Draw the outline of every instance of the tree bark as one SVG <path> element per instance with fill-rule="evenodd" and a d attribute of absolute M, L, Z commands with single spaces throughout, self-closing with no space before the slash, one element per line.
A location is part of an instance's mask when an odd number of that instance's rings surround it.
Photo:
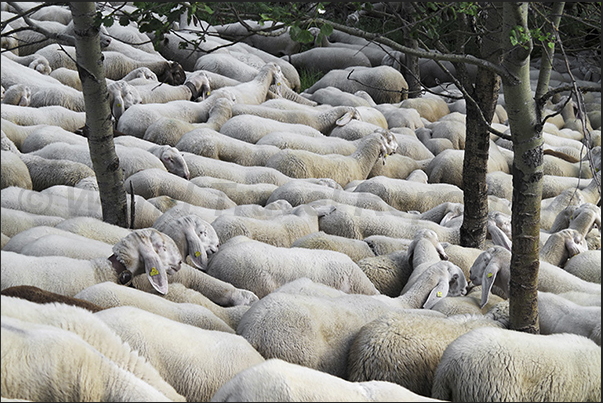
<path fill-rule="evenodd" d="M 477 71 L 476 80 L 472 97 L 477 105 L 466 98 L 466 135 L 462 182 L 464 202 L 464 209 L 463 220 L 460 230 L 460 242 L 461 246 L 484 249 L 487 232 L 488 209 L 488 197 L 486 177 L 488 165 L 490 136 L 487 124 L 492 121 L 498 99 L 498 95 L 500 87 L 500 77 L 495 73 L 480 66 Z M 486 32 L 483 37 L 481 47 L 481 56 L 490 62 L 498 64 L 502 61 L 500 49 L 500 7 L 484 9 Z M 486 118 L 486 123 L 481 117 Z"/>
<path fill-rule="evenodd" d="M 503 87 L 514 151 L 513 170 L 512 224 L 512 249 L 509 302 L 510 306 L 510 329 L 532 333 L 539 333 L 537 293 L 539 262 L 540 208 L 541 204 L 543 172 L 543 146 L 542 127 L 531 91 L 529 72 L 530 56 L 532 44 L 527 25 L 528 3 L 516 3 L 504 2 L 503 7 L 503 36 L 502 40 L 506 55 L 503 61 L 503 66 L 518 82 L 503 76 Z M 520 26 L 528 39 L 513 46 L 510 39 L 512 31 L 518 32 Z"/>
<path fill-rule="evenodd" d="M 99 189 L 103 217 L 103 221 L 119 226 L 128 228 L 127 201 L 126 194 L 123 184 L 123 175 L 113 141 L 113 124 L 103 65 L 103 56 L 101 52 L 98 22 L 95 20 L 96 12 L 94 2 L 69 2 L 73 18 L 77 64 L 85 103 L 86 123 L 84 130 L 88 140 L 90 154 Z"/>
<path fill-rule="evenodd" d="M 540 99 L 544 94 L 548 92 L 549 86 L 550 76 L 552 68 L 554 53 L 554 42 L 550 42 L 553 44 L 550 47 L 543 43 L 543 53 L 541 57 L 541 62 L 537 87 L 535 93 L 535 99 Z M 551 37 L 551 41 L 555 38 L 555 34 L 553 31 L 557 29 L 559 25 L 565 4 L 565 2 L 555 2 L 553 5 L 551 20 L 553 26 L 550 27 Z"/>

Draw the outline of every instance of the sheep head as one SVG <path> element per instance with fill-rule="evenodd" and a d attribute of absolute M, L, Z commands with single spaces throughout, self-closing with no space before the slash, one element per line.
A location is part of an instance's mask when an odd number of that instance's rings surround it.
<path fill-rule="evenodd" d="M 41 74 L 48 75 L 51 73 L 52 69 L 46 57 L 39 55 L 28 65 L 28 67 L 33 69 L 41 73 Z"/>
<path fill-rule="evenodd" d="M 363 120 L 360 111 L 354 107 L 348 107 L 352 109 L 346 112 L 339 118 L 335 122 L 337 126 L 344 126 L 354 119 L 361 121 Z M 347 107 L 340 107 L 343 108 L 349 108 Z"/>
<path fill-rule="evenodd" d="M 186 74 L 184 70 L 181 65 L 177 62 L 170 61 L 166 61 L 165 65 L 162 71 L 158 75 L 158 80 L 174 86 L 181 85 L 185 82 L 186 78 Z"/>
<path fill-rule="evenodd" d="M 165 167 L 167 171 L 188 180 L 190 177 L 190 171 L 186 162 L 181 152 L 177 148 L 166 145 L 155 146 L 148 150 L 159 158 Z"/>
<path fill-rule="evenodd" d="M 188 256 L 195 267 L 203 271 L 207 269 L 208 260 L 210 256 L 218 251 L 219 245 L 219 238 L 215 230 L 210 223 L 195 215 L 186 215 L 172 221 L 166 221 L 155 227 L 157 229 L 171 237 L 179 249 L 182 256 L 186 258 Z"/>
<path fill-rule="evenodd" d="M 480 308 L 484 307 L 488 301 L 490 292 L 494 284 L 505 294 L 505 298 L 508 298 L 509 294 L 510 264 L 511 256 L 511 252 L 503 246 L 493 246 L 480 254 L 476 259 L 470 269 L 470 280 L 473 284 L 482 286 L 482 295 Z"/>
<path fill-rule="evenodd" d="M 162 294 L 168 293 L 168 280 L 167 276 L 172 274 L 179 270 L 182 262 L 182 257 L 174 241 L 168 236 L 153 228 L 146 228 L 144 229 L 136 230 L 125 237 L 113 246 L 113 252 L 116 259 L 134 276 L 146 273 L 147 278 L 155 290 Z"/>
<path fill-rule="evenodd" d="M 407 258 L 411 267 L 415 268 L 422 263 L 427 256 L 433 255 L 433 251 L 436 251 L 441 260 L 448 260 L 448 257 L 442 245 L 440 244 L 439 239 L 435 231 L 428 229 L 420 229 L 415 235 L 407 251 Z"/>
<path fill-rule="evenodd" d="M 205 72 L 199 72 L 192 75 L 186 80 L 184 84 L 191 90 L 191 100 L 194 101 L 205 100 L 209 96 L 211 92 L 211 88 L 209 78 Z"/>
<path fill-rule="evenodd" d="M 468 283 L 461 268 L 448 261 L 440 261 L 429 266 L 421 276 L 422 277 L 437 279 L 437 283 L 431 290 L 422 307 L 425 309 L 430 309 L 444 297 L 462 296 L 466 294 Z M 418 282 L 423 281 L 420 277 Z"/>
<path fill-rule="evenodd" d="M 388 155 L 393 154 L 397 151 L 398 145 L 397 141 L 394 136 L 392 132 L 386 129 L 379 128 L 374 131 L 382 135 L 382 142 L 379 157 L 383 159 L 383 164 L 385 164 L 385 159 Z"/>

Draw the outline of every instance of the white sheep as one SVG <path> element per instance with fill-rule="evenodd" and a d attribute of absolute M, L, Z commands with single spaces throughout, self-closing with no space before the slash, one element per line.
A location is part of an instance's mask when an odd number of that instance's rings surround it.
<path fill-rule="evenodd" d="M 23 84 L 16 84 L 3 91 L 2 104 L 6 104 L 22 106 L 29 106 L 31 103 L 31 88 Z"/>
<path fill-rule="evenodd" d="M 212 91 L 210 97 L 225 97 L 230 98 L 234 97 L 235 103 L 257 105 L 265 101 L 271 84 L 275 84 L 280 91 L 280 86 L 284 86 L 284 77 L 279 65 L 274 62 L 270 62 L 262 66 L 253 80 L 230 87 L 225 87 Z"/>
<path fill-rule="evenodd" d="M 601 347 L 585 337 L 572 334 L 541 335 L 504 329 L 490 328 L 482 328 L 472 330 L 451 342 L 444 352 L 435 373 L 431 397 L 453 401 L 517 401 L 521 400 L 534 401 L 599 401 L 601 393 Z"/>
<path fill-rule="evenodd" d="M 23 126 L 29 126 L 43 124 L 58 126 L 68 131 L 74 132 L 85 125 L 85 112 L 77 112 L 58 105 L 45 106 L 39 107 L 22 106 L 3 104 L 1 110 L 1 117 L 14 123 Z"/>
<path fill-rule="evenodd" d="M 175 390 L 189 401 L 208 401 L 219 387 L 239 372 L 253 365 L 263 362 L 264 358 L 241 336 L 221 331 L 203 329 L 169 319 L 132 306 L 121 306 L 104 310 L 93 314 L 102 320 L 127 343 L 134 349 L 138 350 Z M 177 342 L 167 343 L 158 336 L 169 329 L 170 338 Z"/>
<path fill-rule="evenodd" d="M 206 271 L 209 258 L 218 251 L 220 241 L 216 232 L 210 223 L 195 215 L 188 215 L 176 219 L 156 221 L 152 227 L 171 237 L 176 244 L 181 254 L 184 259 L 190 258 L 190 260 L 194 266 L 201 270 Z"/>
<path fill-rule="evenodd" d="M 95 177 L 95 172 L 91 167 L 79 162 L 61 158 L 57 159 L 47 158 L 30 153 L 21 153 L 20 157 L 27 167 L 32 181 L 32 190 L 37 191 L 41 191 L 55 185 L 74 186 L 83 179 L 91 177 Z"/>
<path fill-rule="evenodd" d="M 276 169 L 266 166 L 243 166 L 234 162 L 230 162 L 202 156 L 186 152 L 182 152 L 184 158 L 190 170 L 190 177 L 194 178 L 198 176 L 212 176 L 210 177 L 225 179 L 244 184 L 267 183 L 273 184 L 279 186 L 294 179 Z"/>
<path fill-rule="evenodd" d="M 325 135 L 330 135 L 335 127 L 344 126 L 355 119 L 365 120 L 358 109 L 354 107 L 343 106 L 323 108 L 309 107 L 286 109 L 276 108 L 265 103 L 260 105 L 235 104 L 232 108 L 232 112 L 233 116 L 246 115 L 254 115 L 284 123 L 293 124 L 301 124 L 312 127 Z M 372 125 L 373 130 L 378 128 L 387 129 L 387 124 L 383 118 L 380 125 Z"/>
<path fill-rule="evenodd" d="M 270 203 L 265 206 L 255 204 L 245 205 L 240 205 L 227 209 L 214 209 L 197 206 L 184 202 L 179 201 L 171 202 L 166 202 L 164 213 L 156 220 L 153 226 L 165 226 L 167 221 L 176 220 L 187 215 L 195 215 L 205 221 L 211 223 L 217 218 L 224 215 L 248 217 L 258 219 L 271 219 L 288 214 L 294 209 L 288 202 L 279 199 L 278 201 Z"/>
<path fill-rule="evenodd" d="M 115 129 L 122 133 L 136 137 L 143 138 L 147 129 L 155 122 L 163 117 L 171 117 L 191 123 L 197 123 L 206 122 L 210 115 L 210 111 L 216 101 L 220 97 L 214 95 L 201 102 L 192 102 L 188 100 L 177 100 L 164 103 L 142 104 L 136 104 L 127 109 L 120 118 Z"/>
<path fill-rule="evenodd" d="M 56 142 L 62 142 L 76 145 L 87 146 L 88 143 L 86 138 L 57 126 L 49 125 L 40 125 L 38 126 L 28 126 L 35 128 L 23 140 L 20 149 L 22 153 L 30 153 L 40 149 L 49 144 Z"/>
<path fill-rule="evenodd" d="M 363 325 L 387 312 L 428 307 L 437 300 L 447 296 L 451 286 L 449 280 L 455 286 L 452 274 L 461 271 L 448 262 L 439 262 L 425 272 L 424 281 L 418 282 L 412 290 L 395 298 L 379 295 L 348 294 L 325 285 L 303 278 L 288 283 L 264 297 L 250 307 L 242 317 L 237 328 L 237 333 L 246 338 L 266 359 L 279 358 L 289 362 L 320 370 L 344 379 L 347 372 L 347 356 L 354 336 Z M 423 309 L 425 315 L 443 316 L 439 312 Z"/>
<path fill-rule="evenodd" d="M 405 244 L 404 247 L 389 253 L 365 258 L 357 262 L 358 265 L 375 286 L 381 294 L 391 297 L 396 297 L 400 295 L 403 287 L 407 282 L 412 272 L 412 267 L 408 264 L 407 251 L 409 244 Z M 366 244 L 371 245 L 371 241 L 365 241 Z M 410 240 L 405 240 L 410 243 Z"/>
<path fill-rule="evenodd" d="M 413 287 L 414 283 L 419 280 L 425 270 L 426 270 L 433 264 L 443 260 L 448 260 L 448 257 L 443 247 L 440 243 L 437 235 L 433 230 L 427 229 L 421 229 L 414 235 L 413 240 L 409 246 L 406 253 L 406 259 L 412 271 L 408 279 L 404 285 L 401 292 L 403 294 Z M 457 280 L 464 290 L 467 285 L 467 281 L 464 275 Z"/>
<path fill-rule="evenodd" d="M 355 107 L 362 106 L 375 106 L 374 102 L 372 103 L 368 100 L 358 95 L 343 91 L 335 87 L 328 86 L 317 90 L 313 94 L 303 93 L 302 95 L 313 101 L 317 102 L 319 104 L 325 104 L 333 106 L 351 106 Z M 364 91 L 364 92 L 370 99 L 370 95 Z"/>
<path fill-rule="evenodd" d="M 335 183 L 336 187 L 327 185 L 322 182 L 314 183 L 301 179 L 294 179 L 274 189 L 267 201 L 269 203 L 278 200 L 286 200 L 293 206 L 304 204 L 323 199 L 328 199 L 338 203 L 342 203 L 363 208 L 370 209 L 377 211 L 386 211 L 398 215 L 398 211 L 393 207 L 389 205 L 379 196 L 368 192 L 353 192 L 341 189 L 338 183 Z"/>
<path fill-rule="evenodd" d="M 416 214 L 409 214 L 405 217 L 395 214 L 352 206 L 327 200 L 318 200 L 309 204 L 335 205 L 335 210 L 319 218 L 319 229 L 329 234 L 342 236 L 357 239 L 363 239 L 373 235 L 385 235 L 390 237 L 412 239 L 417 231 L 423 227 L 435 231 L 441 242 L 447 242 L 459 245 L 460 234 L 458 228 L 451 228 L 442 226 L 432 221 L 422 219 Z"/>
<path fill-rule="evenodd" d="M 401 179 L 396 179 L 383 176 L 377 176 L 366 180 L 359 184 L 354 190 L 354 192 L 366 192 L 374 194 L 378 196 L 391 206 L 401 211 L 418 211 L 423 213 L 439 205 L 444 202 L 463 203 L 463 191 L 455 185 L 444 183 L 430 183 L 426 184 L 418 182 Z"/>
<path fill-rule="evenodd" d="M 229 136 L 208 128 L 193 129 L 182 135 L 181 139 L 174 145 L 178 150 L 188 152 L 202 156 L 213 158 L 235 163 L 246 166 L 264 166 L 270 157 L 281 150 L 273 145 L 258 145 L 251 143 Z"/>
<path fill-rule="evenodd" d="M 275 131 L 267 134 L 260 138 L 255 144 L 258 145 L 266 145 L 275 146 L 281 149 L 285 148 L 305 150 L 319 154 L 333 154 L 350 155 L 355 151 L 359 140 L 351 141 L 333 136 L 321 137 L 308 136 L 289 131 Z"/>
<path fill-rule="evenodd" d="M 112 247 L 113 255 L 102 258 L 87 260 L 74 259 L 62 256 L 47 256 L 43 257 L 27 256 L 14 252 L 2 251 L 2 289 L 17 285 L 33 285 L 46 290 L 69 296 L 73 296 L 83 289 L 99 282 L 109 281 L 126 283 L 136 277 L 146 273 L 145 278 L 159 293 L 165 294 L 168 290 L 168 276 L 180 269 L 182 258 L 178 249 L 173 240 L 169 237 L 152 228 L 134 231 Z M 68 282 L 62 281 L 68 277 Z"/>
<path fill-rule="evenodd" d="M 324 135 L 317 129 L 301 123 L 292 123 L 280 122 L 272 119 L 254 115 L 238 115 L 231 118 L 223 124 L 219 131 L 228 136 L 251 143 L 255 144 L 263 137 L 272 132 L 291 132 L 314 137 L 324 137 Z"/>
<path fill-rule="evenodd" d="M 14 235 L 2 250 L 11 251 L 30 256 L 63 256 L 78 259 L 88 260 L 98 258 L 108 258 L 112 253 L 112 245 L 104 242 L 87 238 L 55 227 L 37 226 Z"/>
<path fill-rule="evenodd" d="M 182 200 L 191 204 L 212 208 L 228 208 L 236 205 L 224 192 L 210 188 L 202 188 L 183 178 L 168 172 L 164 169 L 153 168 L 149 168 L 137 172 L 127 178 L 124 182 L 124 186 L 129 193 L 132 184 L 134 194 L 139 195 L 146 199 L 162 195 L 166 195 L 178 200 Z M 192 176 L 194 176 L 194 169 L 185 156 L 185 159 L 191 171 Z"/>
<path fill-rule="evenodd" d="M 26 189 L 31 190 L 33 186 L 31 177 L 27 166 L 23 161 L 18 154 L 10 151 L 0 150 L 1 158 L 1 189 L 12 186 L 20 187 Z"/>
<path fill-rule="evenodd" d="M 38 107 L 56 105 L 62 106 L 70 110 L 78 112 L 83 112 L 85 108 L 84 99 L 82 92 L 65 85 L 53 77 L 22 65 L 4 56 L 1 57 L 2 73 L 2 82 L 7 91 L 3 103 L 11 103 L 16 105 L 16 103 L 8 101 L 10 89 L 19 85 L 23 85 L 27 87 L 30 92 L 29 102 L 21 105 L 25 106 Z"/>
<path fill-rule="evenodd" d="M 16 187 L 9 187 L 2 190 L 2 206 L 35 214 L 70 218 L 80 216 L 87 216 L 102 219 L 99 191 L 90 190 L 62 185 L 54 185 L 40 192 L 27 190 Z M 142 197 L 138 196 L 135 199 L 135 209 L 136 217 L 133 228 L 144 228 L 151 225 L 162 213 Z M 130 198 L 127 201 L 129 207 Z"/>
<path fill-rule="evenodd" d="M 601 306 L 583 306 L 573 302 L 557 294 L 539 291 L 538 294 L 538 319 L 540 334 L 545 335 L 559 333 L 572 333 L 584 336 L 592 340 L 600 346 L 601 344 Z"/>
<path fill-rule="evenodd" d="M 96 218 L 102 220 L 102 215 L 98 216 L 101 209 L 100 195 L 98 190 L 84 187 L 75 187 L 60 185 L 54 185 L 40 192 L 36 195 L 30 193 L 29 197 L 34 201 L 38 200 L 41 205 L 39 206 L 34 203 L 27 203 L 26 208 L 35 210 L 40 209 L 51 209 L 48 211 L 54 211 L 53 215 L 58 215 L 67 218 L 72 218 L 78 216 L 87 216 Z M 135 216 L 134 223 L 128 223 L 129 228 L 139 229 L 149 227 L 162 213 L 142 197 L 137 195 L 134 199 Z M 127 205 L 128 211 L 131 211 L 132 198 L 127 196 Z M 56 203 L 58 208 L 56 210 L 45 203 Z"/>
<path fill-rule="evenodd" d="M 550 235 L 540 250 L 539 255 L 540 260 L 562 268 L 570 258 L 588 250 L 588 245 L 582 234 L 575 229 L 565 228 Z"/>
<path fill-rule="evenodd" d="M 159 144 L 164 144 L 176 146 L 181 138 L 187 133 L 196 129 L 208 129 L 216 131 L 220 129 L 232 116 L 232 105 L 233 101 L 227 98 L 216 98 L 209 110 L 207 120 L 203 123 L 190 123 L 181 119 L 170 117 L 161 117 L 158 119 L 147 128 L 143 136 L 144 139 Z"/>
<path fill-rule="evenodd" d="M 303 204 L 293 208 L 285 214 L 276 214 L 272 217 L 265 217 L 259 218 L 227 214 L 221 215 L 210 223 L 215 230 L 221 243 L 223 243 L 236 236 L 240 235 L 278 247 L 290 247 L 293 242 L 300 237 L 315 232 L 319 230 L 318 223 L 320 217 L 328 213 L 332 210 L 332 206 L 312 206 Z"/>
<path fill-rule="evenodd" d="M 286 283 L 302 277 L 306 277 L 316 282 L 322 283 L 347 293 L 373 295 L 379 292 L 349 256 L 339 252 L 328 250 L 314 250 L 303 248 L 273 246 L 260 241 L 253 240 L 243 236 L 237 236 L 230 241 L 222 244 L 219 251 L 210 259 L 207 269 L 208 274 L 230 283 L 237 287 L 243 287 L 252 291 L 261 299 L 279 287 Z"/>
<path fill-rule="evenodd" d="M 8 375 L 3 378 L 3 399 L 21 399 L 16 401 L 59 400 L 72 401 L 98 401 L 106 399 L 117 401 L 167 401 L 171 399 L 159 391 L 156 384 L 151 385 L 128 371 L 120 367 L 74 333 L 52 326 L 38 324 L 2 316 L 2 371 Z M 36 360 L 22 360 L 27 356 L 35 356 Z M 22 387 L 24 381 L 29 385 L 26 389 Z M 83 373 L 90 376 L 81 377 Z"/>
<path fill-rule="evenodd" d="M 386 156 L 395 152 L 397 144 L 391 132 L 384 130 L 379 130 L 364 138 L 359 142 L 357 150 L 349 156 L 343 156 L 338 154 L 322 155 L 316 154 L 303 150 L 282 150 L 273 156 L 266 162 L 266 166 L 276 169 L 288 176 L 294 178 L 317 178 L 328 177 L 334 180 L 343 187 L 353 180 L 366 179 L 371 170 L 381 157 L 385 161 Z"/>
<path fill-rule="evenodd" d="M 137 148 L 132 148 L 116 145 L 115 152 L 119 159 L 119 164 L 125 179 L 140 171 L 151 168 L 166 171 L 165 165 L 158 157 L 151 153 Z M 61 142 L 56 142 L 47 145 L 40 149 L 29 154 L 52 160 L 66 160 L 80 163 L 92 169 L 93 164 L 88 145 L 73 145 Z"/>
<path fill-rule="evenodd" d="M 571 258 L 565 263 L 564 270 L 578 277 L 590 282 L 601 283 L 601 252 L 599 248 L 598 250 L 591 250 L 585 251 Z"/>
<path fill-rule="evenodd" d="M 83 217 L 74 217 L 62 220 L 55 225 L 54 226 L 55 228 L 68 231 L 72 233 L 80 235 L 90 239 L 101 241 L 112 245 L 118 242 L 129 234 L 132 230 L 105 222 L 99 219 L 92 217 Z"/>
<path fill-rule="evenodd" d="M 447 316 L 462 315 L 483 315 L 490 311 L 493 307 L 501 302 L 508 305 L 508 301 L 494 294 L 490 296 L 487 304 L 480 308 L 481 292 L 482 286 L 476 286 L 472 285 L 469 289 L 466 295 L 462 296 L 450 297 L 444 299 L 435 304 L 431 309 L 442 313 Z"/>
<path fill-rule="evenodd" d="M 105 77 L 112 80 L 119 80 L 135 69 L 141 67 L 147 67 L 155 73 L 159 81 L 167 83 L 171 85 L 180 85 L 185 81 L 186 75 L 181 66 L 176 62 L 169 61 L 143 51 L 138 51 L 134 48 L 130 46 L 130 50 L 126 53 L 114 50 L 107 50 L 103 51 L 105 73 Z M 76 70 L 78 69 L 75 63 L 76 57 L 75 47 L 62 45 L 60 48 L 58 44 L 50 44 L 36 51 L 36 54 L 45 56 L 53 69 L 64 67 Z M 128 56 L 135 54 L 138 59 Z M 114 41 L 116 45 L 120 41 Z M 121 46 L 127 45 L 122 43 Z"/>
<path fill-rule="evenodd" d="M 326 373 L 278 359 L 269 359 L 263 363 L 255 365 L 240 372 L 216 391 L 211 400 L 213 402 L 237 401 L 241 402 L 264 401 L 274 401 L 289 402 L 300 401 L 313 402 L 336 401 L 401 401 L 408 402 L 439 401 L 415 394 L 407 389 L 389 382 L 374 381 L 362 382 L 349 382 L 340 378 Z"/>
<path fill-rule="evenodd" d="M 503 298 L 509 298 L 510 263 L 511 259 L 511 251 L 501 246 L 495 245 L 482 252 L 477 258 L 470 270 L 470 281 L 476 285 L 482 285 L 482 290 L 481 307 L 487 303 L 490 292 L 495 284 Z M 558 294 L 573 291 L 579 291 L 600 296 L 601 292 L 601 285 L 586 281 L 566 271 L 559 267 L 546 262 L 541 261 L 539 267 L 538 283 L 537 288 L 539 291 L 550 292 Z"/>
<path fill-rule="evenodd" d="M 291 245 L 292 248 L 323 249 L 337 251 L 347 255 L 356 263 L 363 259 L 370 257 L 374 257 L 375 253 L 371 249 L 367 243 L 363 241 L 327 234 L 322 231 L 318 231 L 298 238 Z"/>
<path fill-rule="evenodd" d="M 40 226 L 55 226 L 64 220 L 64 218 L 52 215 L 44 215 L 34 214 L 24 211 L 3 206 L 1 209 L 1 218 L 0 220 L 2 233 L 9 237 L 12 237 L 21 232 L 33 227 Z"/>
<path fill-rule="evenodd" d="M 190 181 L 199 187 L 216 189 L 223 192 L 234 202 L 238 205 L 245 205 L 254 204 L 265 205 L 272 194 L 278 187 L 277 185 L 268 183 L 242 184 L 230 180 L 205 176 L 197 176 Z"/>
<path fill-rule="evenodd" d="M 445 349 L 455 339 L 473 329 L 483 327 L 508 328 L 508 312 L 501 312 L 496 308 L 484 315 L 458 315 L 446 317 L 420 315 L 415 311 L 387 313 L 363 326 L 355 336 L 348 357 L 348 372 L 346 377 L 349 381 L 360 382 L 372 380 L 386 381 L 398 384 L 422 396 L 431 396 L 431 392 L 434 373 Z"/>
<path fill-rule="evenodd" d="M 2 318 L 15 318 L 29 323 L 49 326 L 67 331 L 80 337 L 100 354 L 112 361 L 114 366 L 131 373 L 140 379 L 156 388 L 170 398 L 180 401 L 184 400 L 141 355 L 125 343 L 101 320 L 95 317 L 92 312 L 80 307 L 72 306 L 58 302 L 40 304 L 17 297 L 11 297 L 3 295 L 1 311 Z M 59 361 L 52 360 L 48 362 L 52 364 Z M 61 360 L 58 356 L 55 360 Z"/>
<path fill-rule="evenodd" d="M 383 65 L 374 67 L 355 66 L 344 69 L 331 70 L 309 88 L 304 91 L 311 94 L 320 88 L 331 86 L 335 87 L 347 92 L 354 93 L 360 90 L 366 91 L 374 100 L 377 104 L 388 103 L 395 103 L 407 98 L 407 94 L 408 86 L 402 74 L 398 71 L 390 66 Z"/>
<path fill-rule="evenodd" d="M 200 56 L 196 61 L 194 65 L 193 71 L 206 70 L 231 78 L 240 82 L 248 82 L 254 79 L 257 75 L 259 70 L 265 63 L 262 59 L 252 54 L 235 51 L 231 51 L 225 48 L 220 52 L 214 52 Z"/>
<path fill-rule="evenodd" d="M 188 76 L 185 82 L 179 85 L 170 85 L 166 83 L 161 84 L 157 81 L 157 77 L 149 79 L 145 77 L 140 77 L 136 79 L 127 76 L 116 82 L 126 82 L 134 86 L 141 98 L 141 102 L 146 104 L 155 103 L 163 103 L 175 100 L 187 100 L 194 101 L 198 99 L 202 100 L 208 97 L 210 93 L 210 86 L 209 79 L 204 72 L 196 72 Z"/>
<path fill-rule="evenodd" d="M 230 333 L 235 333 L 233 329 L 206 307 L 193 303 L 177 303 L 169 300 L 159 295 L 156 295 L 130 287 L 126 287 L 112 282 L 103 282 L 90 286 L 78 293 L 73 297 L 91 302 L 105 309 L 120 306 L 132 306 L 170 319 L 175 321 L 208 330 L 215 330 Z"/>

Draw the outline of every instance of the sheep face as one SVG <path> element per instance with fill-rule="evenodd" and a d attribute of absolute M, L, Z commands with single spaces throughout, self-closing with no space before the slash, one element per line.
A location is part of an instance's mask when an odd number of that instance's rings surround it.
<path fill-rule="evenodd" d="M 168 236 L 152 228 L 145 228 L 133 232 L 114 245 L 113 250 L 115 256 L 134 276 L 145 273 L 152 286 L 161 294 L 166 294 L 168 290 L 168 281 L 167 276 L 173 274 L 180 269 L 182 261 L 182 257 L 178 248 L 172 239 Z"/>
<path fill-rule="evenodd" d="M 190 179 L 190 172 L 187 164 L 179 150 L 174 147 L 166 147 L 160 155 L 160 159 L 166 168 L 168 172 L 175 174 L 186 179 Z"/>
<path fill-rule="evenodd" d="M 382 143 L 380 151 L 379 158 L 383 158 L 383 164 L 385 164 L 385 159 L 388 155 L 393 154 L 397 151 L 398 143 L 394 136 L 392 132 L 388 130 L 379 128 L 374 132 L 378 133 L 382 135 Z"/>
<path fill-rule="evenodd" d="M 172 238 L 179 249 L 180 253 L 184 258 L 189 257 L 195 267 L 203 271 L 207 270 L 208 259 L 219 249 L 219 237 L 211 224 L 195 215 L 186 215 L 172 221 L 166 221 L 154 227 L 171 238 Z"/>
<path fill-rule="evenodd" d="M 482 309 L 488 301 L 490 292 L 494 283 L 502 290 L 507 298 L 509 294 L 509 285 L 511 252 L 507 249 L 501 246 L 494 246 L 481 253 L 476 259 L 470 269 L 470 281 L 475 285 L 482 285 L 482 296 L 480 306 Z"/>
<path fill-rule="evenodd" d="M 468 284 L 463 272 L 459 267 L 448 261 L 440 261 L 431 265 L 421 276 L 432 277 L 437 278 L 438 280 L 434 288 L 432 289 L 422 307 L 425 309 L 430 309 L 444 297 L 465 296 Z"/>
<path fill-rule="evenodd" d="M 187 241 L 183 256 L 189 256 L 195 267 L 203 271 L 207 270 L 208 259 L 219 250 L 219 238 L 213 227 L 207 222 L 194 215 L 182 217 L 177 221 L 177 225 L 181 227 L 186 236 Z"/>
<path fill-rule="evenodd" d="M 180 64 L 176 62 L 167 62 L 164 69 L 158 76 L 158 80 L 174 86 L 182 85 L 186 79 L 186 75 L 184 70 Z"/>
<path fill-rule="evenodd" d="M 208 77 L 205 72 L 201 72 L 191 76 L 185 83 L 191 90 L 192 95 L 191 100 L 201 101 L 207 99 L 211 92 L 210 82 Z"/>

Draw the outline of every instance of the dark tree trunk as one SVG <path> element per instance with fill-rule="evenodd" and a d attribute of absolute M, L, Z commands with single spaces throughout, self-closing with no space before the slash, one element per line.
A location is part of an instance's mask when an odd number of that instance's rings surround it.
<path fill-rule="evenodd" d="M 487 232 L 486 228 L 488 217 L 488 197 L 486 177 L 489 153 L 489 143 L 490 135 L 486 124 L 491 122 L 494 114 L 500 88 L 500 78 L 495 72 L 478 67 L 474 89 L 472 96 L 477 105 L 466 99 L 466 135 L 462 183 L 464 198 L 464 209 L 463 222 L 460 229 L 460 242 L 461 246 L 484 249 Z M 501 60 L 500 43 L 500 25 L 501 17 L 497 8 L 488 8 L 484 13 L 485 22 L 488 32 L 484 35 L 481 46 L 482 57 L 491 62 L 499 64 Z"/>

